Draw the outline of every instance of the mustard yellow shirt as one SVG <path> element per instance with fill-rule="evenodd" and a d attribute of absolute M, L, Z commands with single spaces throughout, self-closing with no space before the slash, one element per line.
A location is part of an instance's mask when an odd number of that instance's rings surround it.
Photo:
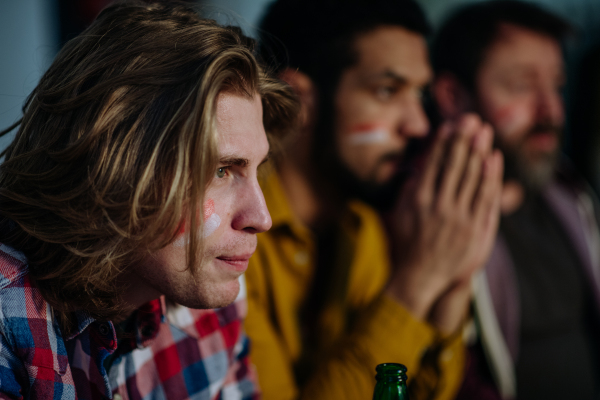
<path fill-rule="evenodd" d="M 350 202 L 339 228 L 341 238 L 332 268 L 335 278 L 323 294 L 327 300 L 318 318 L 316 339 L 307 343 L 303 321 L 303 305 L 312 287 L 312 279 L 315 272 L 316 246 L 314 234 L 299 222 L 292 212 L 277 174 L 272 172 L 261 185 L 273 222 L 272 230 L 258 235 L 258 248 L 251 260 L 246 274 L 248 294 L 248 311 L 245 328 L 251 340 L 251 358 L 257 369 L 264 399 L 371 399 L 375 383 L 375 365 L 385 362 L 403 363 L 408 369 L 408 383 L 414 399 L 452 399 L 457 392 L 463 372 L 465 352 L 459 336 L 443 341 L 431 326 L 415 318 L 402 306 L 382 293 L 390 272 L 386 238 L 378 216 L 374 210 L 360 202 Z"/>

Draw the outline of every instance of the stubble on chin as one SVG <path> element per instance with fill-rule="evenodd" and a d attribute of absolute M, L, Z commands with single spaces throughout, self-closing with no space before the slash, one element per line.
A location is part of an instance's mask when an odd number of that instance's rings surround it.
<path fill-rule="evenodd" d="M 201 264 L 193 272 L 186 269 L 187 278 L 179 279 L 173 281 L 170 289 L 171 295 L 167 295 L 171 300 L 190 308 L 199 309 L 218 308 L 226 306 L 235 301 L 240 289 L 239 278 L 242 273 L 235 272 L 228 270 L 223 270 L 219 267 L 217 257 L 224 256 L 238 255 L 241 253 L 254 252 L 257 240 L 256 235 L 248 234 L 240 234 L 230 240 L 211 245 L 210 241 L 204 246 Z"/>
<path fill-rule="evenodd" d="M 218 275 L 218 269 L 214 264 L 214 257 L 204 257 L 201 264 L 193 274 L 190 270 L 178 273 L 176 277 L 167 281 L 163 288 L 162 292 L 169 300 L 187 307 L 195 309 L 207 309 L 224 307 L 232 303 L 239 293 L 239 275 L 224 278 Z"/>
<path fill-rule="evenodd" d="M 237 281 L 227 285 L 223 285 L 212 277 L 207 275 L 207 271 L 215 270 L 208 257 L 203 257 L 201 263 L 193 273 L 187 266 L 176 267 L 170 266 L 165 267 L 150 259 L 144 268 L 136 267 L 133 273 L 135 280 L 129 285 L 129 290 L 141 292 L 145 291 L 150 296 L 146 301 L 163 294 L 170 301 L 194 309 L 205 309 L 218 308 L 227 305 L 234 301 L 240 286 Z M 145 295 L 141 293 L 137 298 L 141 298 Z M 136 304 L 137 308 L 142 304 Z"/>

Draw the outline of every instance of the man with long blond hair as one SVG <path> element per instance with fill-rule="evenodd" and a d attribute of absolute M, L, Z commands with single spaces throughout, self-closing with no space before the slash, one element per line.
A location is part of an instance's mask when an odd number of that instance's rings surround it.
<path fill-rule="evenodd" d="M 246 309 L 242 275 L 256 246 L 256 233 L 268 230 L 272 222 L 257 180 L 257 169 L 270 151 L 266 132 L 275 136 L 293 122 L 297 105 L 286 86 L 268 77 L 254 59 L 251 40 L 243 36 L 238 28 L 217 26 L 181 3 L 128 1 L 109 6 L 86 31 L 66 44 L 25 104 L 23 119 L 3 133 L 20 126 L 0 169 L 0 398 L 70 399 L 131 398 L 254 398 L 258 392 L 247 358 L 247 340 L 240 327 Z"/>

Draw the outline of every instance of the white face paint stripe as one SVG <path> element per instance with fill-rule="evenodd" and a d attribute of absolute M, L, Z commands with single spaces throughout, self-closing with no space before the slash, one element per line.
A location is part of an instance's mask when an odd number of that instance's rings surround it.
<path fill-rule="evenodd" d="M 354 145 L 372 144 L 379 143 L 384 143 L 388 141 L 390 136 L 388 131 L 384 129 L 376 129 L 371 131 L 359 132 L 353 133 L 348 136 L 349 142 Z"/>
<path fill-rule="evenodd" d="M 221 220 L 218 214 L 213 213 L 205 222 L 201 233 L 199 230 L 198 234 L 205 238 L 209 236 L 215 232 L 218 228 L 220 226 Z M 187 245 L 189 241 L 188 238 L 189 238 L 187 233 L 185 233 L 172 243 L 176 247 L 183 247 Z"/>
<path fill-rule="evenodd" d="M 188 242 L 188 237 L 187 233 L 185 233 L 178 238 L 178 239 L 173 242 L 173 245 L 176 247 L 184 247 Z"/>
<path fill-rule="evenodd" d="M 204 238 L 209 236 L 215 232 L 220 225 L 221 221 L 221 220 L 218 214 L 214 213 L 210 215 L 210 216 L 205 222 L 202 235 Z"/>

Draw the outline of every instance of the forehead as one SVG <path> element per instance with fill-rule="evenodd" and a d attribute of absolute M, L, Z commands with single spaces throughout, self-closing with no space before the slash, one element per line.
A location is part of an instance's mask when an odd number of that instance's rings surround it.
<path fill-rule="evenodd" d="M 563 69 L 562 53 L 560 43 L 550 36 L 525 28 L 506 23 L 499 25 L 496 38 L 486 52 L 480 70 L 487 68 L 511 70 L 517 72 L 524 70 L 532 69 L 554 73 L 562 73 Z"/>
<path fill-rule="evenodd" d="M 354 49 L 358 57 L 358 61 L 354 67 L 365 73 L 376 73 L 386 70 L 393 72 L 397 75 L 419 84 L 427 83 L 431 78 L 432 74 L 429 62 L 426 42 L 422 35 L 400 27 L 392 26 L 382 26 L 359 36 L 354 43 Z"/>
<path fill-rule="evenodd" d="M 223 92 L 218 95 L 216 112 L 217 128 L 219 138 L 218 143 L 219 153 L 248 152 L 252 152 L 256 146 L 263 146 L 266 142 L 266 136 L 262 121 L 262 104 L 260 96 L 256 94 L 251 97 L 230 92 Z"/>

